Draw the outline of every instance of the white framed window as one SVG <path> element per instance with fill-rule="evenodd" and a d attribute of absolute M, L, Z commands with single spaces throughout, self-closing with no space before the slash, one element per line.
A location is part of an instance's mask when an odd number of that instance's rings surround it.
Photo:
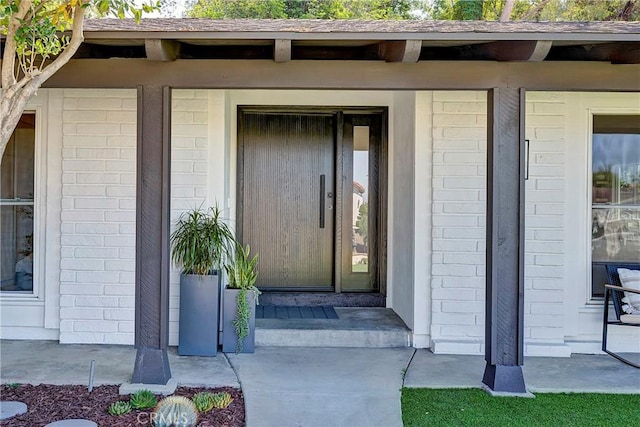
<path fill-rule="evenodd" d="M 37 223 L 38 209 L 36 184 L 38 172 L 36 166 L 39 153 L 36 134 L 37 124 L 37 112 L 26 112 L 22 116 L 2 156 L 0 167 L 0 294 L 4 296 L 29 297 L 38 296 L 38 288 L 34 276 L 39 256 L 36 249 L 39 240 Z"/>
<path fill-rule="evenodd" d="M 640 263 L 640 115 L 626 114 L 593 114 L 591 134 L 591 193 L 591 281 L 590 298 L 599 298 L 603 296 L 606 279 L 605 265 L 615 263 Z"/>

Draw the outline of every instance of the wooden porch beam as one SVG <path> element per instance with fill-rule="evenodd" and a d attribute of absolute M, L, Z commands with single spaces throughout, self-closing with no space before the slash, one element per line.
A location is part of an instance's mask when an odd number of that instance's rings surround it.
<path fill-rule="evenodd" d="M 402 40 L 400 41 L 387 41 L 380 43 L 379 47 L 380 51 L 380 56 L 383 57 L 386 62 L 397 62 L 414 63 L 418 61 L 420 56 L 422 45 L 422 40 Z"/>
<path fill-rule="evenodd" d="M 525 87 L 530 90 L 593 91 L 640 91 L 640 65 L 617 65 L 595 62 L 533 62 L 445 61 L 421 61 L 417 63 L 389 63 L 378 61 L 294 61 L 276 64 L 273 60 L 179 60 L 171 62 L 150 61 L 143 59 L 113 59 L 105 60 L 95 59 L 72 60 L 45 82 L 44 87 L 53 88 L 134 88 L 141 84 L 155 86 L 168 85 L 175 88 L 259 89 L 412 90 L 486 90 L 498 86 Z"/>
<path fill-rule="evenodd" d="M 148 60 L 155 61 L 175 61 L 179 52 L 180 44 L 179 42 L 173 40 L 155 39 L 145 39 L 145 51 Z"/>
<path fill-rule="evenodd" d="M 524 238 L 525 154 L 524 143 L 525 93 L 524 89 L 500 87 L 488 90 L 487 187 L 486 242 L 486 260 L 485 355 L 486 365 L 483 382 L 491 392 L 519 394 L 527 393 L 521 366 L 523 362 L 524 286 Z"/>
<path fill-rule="evenodd" d="M 292 53 L 291 40 L 289 39 L 276 39 L 274 42 L 274 62 L 286 62 L 291 61 L 291 51 Z"/>
<path fill-rule="evenodd" d="M 170 168 L 170 113 L 171 107 L 170 88 L 166 86 L 140 86 L 138 91 L 137 168 L 136 229 L 135 318 L 135 345 L 137 350 L 132 383 L 155 384 L 166 384 L 172 378 L 167 354 L 169 315 L 169 250 Z"/>

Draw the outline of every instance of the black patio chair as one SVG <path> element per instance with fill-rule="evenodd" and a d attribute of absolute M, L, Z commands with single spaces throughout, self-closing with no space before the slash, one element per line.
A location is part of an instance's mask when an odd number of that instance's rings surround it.
<path fill-rule="evenodd" d="M 639 290 L 622 287 L 618 272 L 618 268 L 624 268 L 632 270 L 640 270 L 640 264 L 611 264 L 606 266 L 606 270 L 609 284 L 605 284 L 604 316 L 603 319 L 603 329 L 602 350 L 619 360 L 636 368 L 640 368 L 640 364 L 634 362 L 619 355 L 607 349 L 607 334 L 609 325 L 628 326 L 640 327 L 640 323 L 635 323 L 630 320 L 622 308 L 623 304 L 624 292 L 628 292 L 640 294 Z M 609 320 L 609 301 L 612 300 L 615 313 L 616 320 Z"/>

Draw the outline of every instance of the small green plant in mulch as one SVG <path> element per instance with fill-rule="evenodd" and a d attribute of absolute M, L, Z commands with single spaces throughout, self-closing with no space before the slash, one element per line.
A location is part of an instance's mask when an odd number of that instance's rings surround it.
<path fill-rule="evenodd" d="M 198 412 L 203 413 L 210 411 L 214 406 L 213 393 L 209 392 L 199 392 L 192 397 L 192 400 L 195 405 Z"/>
<path fill-rule="evenodd" d="M 155 407 L 157 403 L 157 399 L 155 395 L 149 390 L 144 389 L 136 392 L 131 395 L 130 400 L 130 404 L 133 409 L 146 409 Z"/>
<path fill-rule="evenodd" d="M 401 401 L 404 427 L 419 426 L 477 426 L 542 427 L 573 426 L 577 427 L 590 426 L 608 426 L 637 424 L 640 417 L 640 394 L 557 393 L 536 393 L 535 398 L 493 397 L 479 389 L 423 389 L 403 388 Z"/>
<path fill-rule="evenodd" d="M 110 415 L 117 416 L 119 416 L 127 414 L 131 412 L 132 408 L 131 404 L 129 402 L 123 401 L 118 401 L 113 403 L 109 406 L 109 407 L 108 411 Z"/>
<path fill-rule="evenodd" d="M 6 384 L 7 387 L 14 390 L 18 388 L 21 385 L 18 383 L 9 383 L 11 384 Z"/>
<path fill-rule="evenodd" d="M 222 409 L 226 408 L 230 405 L 233 400 L 233 399 L 229 393 L 225 392 L 218 392 L 220 393 L 215 393 L 212 395 L 213 403 L 213 407 L 218 409 Z"/>

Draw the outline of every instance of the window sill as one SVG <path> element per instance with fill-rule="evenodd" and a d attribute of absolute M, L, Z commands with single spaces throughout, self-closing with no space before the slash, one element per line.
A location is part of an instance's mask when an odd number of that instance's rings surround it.
<path fill-rule="evenodd" d="M 8 292 L 0 292 L 0 304 L 10 303 L 20 305 L 44 305 L 44 300 L 40 298 L 36 295 L 32 293 L 26 294 L 16 294 Z"/>

